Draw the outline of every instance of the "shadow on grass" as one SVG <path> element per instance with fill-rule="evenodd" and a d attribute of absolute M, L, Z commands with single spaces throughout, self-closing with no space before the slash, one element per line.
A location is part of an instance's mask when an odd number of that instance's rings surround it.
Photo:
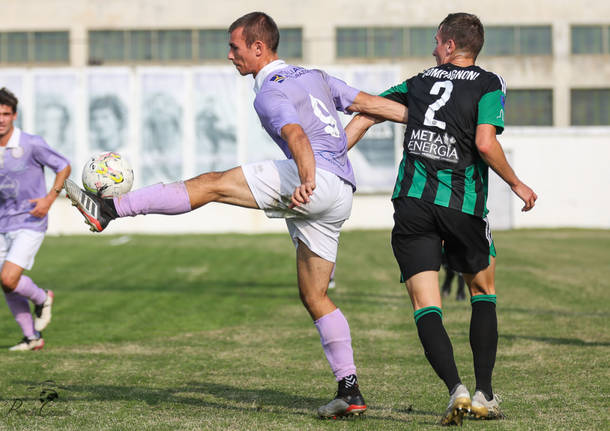
<path fill-rule="evenodd" d="M 151 406 L 157 407 L 162 404 L 179 404 L 201 408 L 211 408 L 230 411 L 279 413 L 276 408 L 282 409 L 283 413 L 318 419 L 316 413 L 318 407 L 328 402 L 331 398 L 308 397 L 265 388 L 257 389 L 241 388 L 223 384 L 203 382 L 191 382 L 175 388 L 153 388 L 142 386 L 67 384 L 56 386 L 61 395 L 54 403 L 122 401 L 142 401 Z M 388 406 L 370 406 L 363 419 L 370 421 L 389 421 L 403 423 L 434 424 L 440 413 L 415 409 L 413 407 L 392 409 L 389 413 L 382 413 Z M 406 422 L 404 418 L 394 417 L 392 413 L 415 416 L 412 421 Z M 11 383 L 30 386 L 37 383 L 26 381 L 14 381 Z M 35 396 L 21 399 L 35 401 Z M 210 396 L 217 400 L 209 400 Z"/>
<path fill-rule="evenodd" d="M 610 342 L 585 341 L 580 339 L 574 338 L 561 338 L 555 337 L 533 336 L 506 334 L 499 334 L 499 338 L 503 338 L 509 340 L 516 340 L 521 339 L 534 341 L 543 342 L 555 345 L 569 345 L 587 347 L 610 346 Z"/>
<path fill-rule="evenodd" d="M 177 403 L 189 405 L 207 406 L 245 410 L 260 410 L 261 406 L 270 405 L 289 408 L 299 408 L 315 406 L 328 401 L 320 398 L 304 397 L 272 389 L 256 389 L 240 388 L 224 384 L 192 382 L 172 388 L 153 388 L 142 386 L 91 384 L 65 384 L 57 387 L 67 393 L 63 400 L 82 401 L 98 401 L 141 400 L 150 405 L 157 405 L 161 403 Z M 194 396 L 193 394 L 206 395 L 236 403 L 251 403 L 253 407 L 242 407 L 205 400 L 200 396 Z M 21 381 L 13 383 L 27 385 L 33 384 L 30 382 Z"/>
<path fill-rule="evenodd" d="M 56 387 L 64 394 L 58 401 L 68 402 L 73 401 L 95 402 L 114 401 L 142 401 L 151 406 L 167 403 L 183 404 L 201 407 L 211 407 L 221 409 L 252 411 L 261 410 L 262 406 L 269 405 L 288 408 L 306 408 L 323 402 L 322 399 L 297 396 L 280 391 L 268 389 L 257 390 L 240 388 L 212 383 L 198 383 L 195 382 L 172 388 L 153 388 L 142 386 L 91 384 L 61 384 Z M 230 402 L 225 403 L 221 400 L 215 401 L 206 400 L 193 394 L 210 395 L 215 398 L 222 399 Z M 29 386 L 36 383 L 26 381 L 16 381 L 12 383 Z M 234 405 L 245 403 L 251 406 L 244 406 Z M 303 412 L 294 412 L 298 414 L 306 414 Z"/>

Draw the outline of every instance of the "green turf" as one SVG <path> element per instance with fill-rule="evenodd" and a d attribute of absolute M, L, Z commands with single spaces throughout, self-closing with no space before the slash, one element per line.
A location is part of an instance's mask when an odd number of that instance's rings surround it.
<path fill-rule="evenodd" d="M 342 233 L 337 272 L 337 288 L 329 293 L 349 319 L 360 381 L 369 409 L 363 420 L 321 421 L 314 416 L 317 407 L 331 399 L 337 387 L 323 354 L 316 330 L 298 299 L 293 249 L 288 235 L 94 236 L 47 237 L 30 275 L 41 287 L 55 289 L 54 320 L 45 332 L 46 348 L 40 352 L 13 353 L 6 350 L 22 336 L 6 305 L 0 306 L 0 429 L 35 430 L 377 430 L 428 429 L 435 425 L 448 400 L 446 390 L 425 359 L 413 324 L 412 311 L 393 258 L 387 231 Z M 494 234 L 498 251 L 497 282 L 500 337 L 494 384 L 507 419 L 493 422 L 464 421 L 465 429 L 503 429 L 610 430 L 610 230 L 521 230 Z M 468 338 L 469 304 L 450 298 L 444 302 L 444 322 L 452 341 L 462 380 L 472 388 L 473 374 Z M 59 398 L 40 409 L 39 394 L 44 380 L 54 380 Z"/>

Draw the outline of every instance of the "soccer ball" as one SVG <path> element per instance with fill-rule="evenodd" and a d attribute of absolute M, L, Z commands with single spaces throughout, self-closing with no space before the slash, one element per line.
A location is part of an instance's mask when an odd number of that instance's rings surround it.
<path fill-rule="evenodd" d="M 103 198 L 110 198 L 115 197 L 130 191 L 132 187 L 134 178 L 133 171 L 130 165 L 120 154 L 113 152 L 108 152 L 93 156 L 88 160 L 83 169 L 82 176 L 82 181 L 83 185 L 86 190 Z"/>

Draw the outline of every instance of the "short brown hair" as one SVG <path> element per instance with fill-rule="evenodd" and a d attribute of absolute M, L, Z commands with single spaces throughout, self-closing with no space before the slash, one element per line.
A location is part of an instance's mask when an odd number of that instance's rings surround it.
<path fill-rule="evenodd" d="M 13 113 L 14 115 L 17 111 L 18 99 L 12 92 L 5 87 L 0 89 L 0 105 L 5 105 L 11 107 Z"/>
<path fill-rule="evenodd" d="M 256 40 L 261 40 L 270 48 L 272 52 L 276 53 L 279 43 L 279 31 L 277 25 L 271 17 L 262 12 L 251 12 L 239 18 L 231 24 L 228 31 L 231 33 L 238 28 L 243 27 L 243 34 L 247 47 L 251 46 Z"/>
<path fill-rule="evenodd" d="M 454 13 L 448 15 L 440 24 L 438 28 L 438 34 L 443 42 L 451 39 L 455 42 L 457 50 L 463 50 L 467 51 L 476 59 L 484 43 L 484 29 L 479 19 L 476 15 L 465 13 Z"/>

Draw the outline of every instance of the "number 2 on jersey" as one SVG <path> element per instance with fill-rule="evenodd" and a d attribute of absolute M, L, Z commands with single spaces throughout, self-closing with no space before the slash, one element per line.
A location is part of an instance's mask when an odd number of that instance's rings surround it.
<path fill-rule="evenodd" d="M 337 121 L 333 118 L 325 104 L 320 100 L 310 94 L 309 96 L 315 116 L 327 126 L 324 129 L 325 132 L 334 137 L 339 137 L 340 133 L 339 129 L 337 125 Z"/>
<path fill-rule="evenodd" d="M 439 98 L 433 103 L 429 105 L 424 117 L 424 125 L 437 127 L 444 130 L 446 127 L 446 123 L 434 118 L 435 113 L 446 104 L 450 97 L 453 89 L 453 85 L 451 81 L 437 81 L 432 87 L 430 91 L 430 95 L 438 95 L 441 88 L 444 90 L 440 98 Z"/>

